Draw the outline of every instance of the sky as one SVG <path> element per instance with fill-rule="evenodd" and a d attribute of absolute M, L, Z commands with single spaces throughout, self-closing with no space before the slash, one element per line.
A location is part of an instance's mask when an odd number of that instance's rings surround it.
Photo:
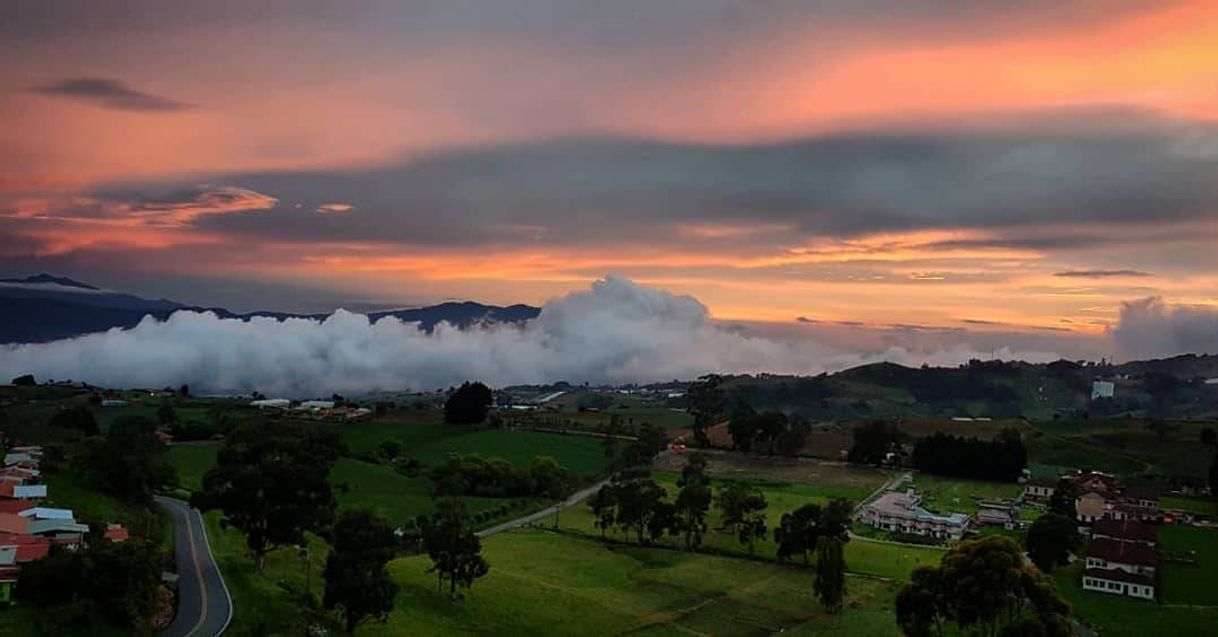
<path fill-rule="evenodd" d="M 1125 315 L 1212 317 L 1218 298 L 1218 1 L 1157 0 L 822 0 L 817 2 L 696 0 L 588 2 L 565 0 L 450 0 L 321 2 L 13 0 L 0 13 L 0 275 L 27 275 L 45 271 L 154 297 L 235 309 L 360 310 L 457 299 L 538 304 L 611 275 L 698 299 L 716 321 L 873 342 L 912 330 L 963 337 L 981 350 L 1016 341 L 1027 348 L 1101 354 Z"/>

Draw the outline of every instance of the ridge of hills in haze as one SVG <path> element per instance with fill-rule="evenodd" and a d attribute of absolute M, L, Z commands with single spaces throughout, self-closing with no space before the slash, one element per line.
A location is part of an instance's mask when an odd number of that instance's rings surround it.
<path fill-rule="evenodd" d="M 162 321 L 177 310 L 211 311 L 221 318 L 247 319 L 254 317 L 323 319 L 328 315 L 270 311 L 238 313 L 223 308 L 192 306 L 165 299 L 150 300 L 131 294 L 103 289 L 68 278 L 43 273 L 30 277 L 0 279 L 0 302 L 5 310 L 0 315 L 0 343 L 32 343 L 52 341 L 117 328 L 133 328 L 147 315 Z M 366 314 L 372 322 L 388 316 L 418 324 L 423 331 L 431 332 L 441 321 L 463 328 L 482 322 L 520 323 L 537 317 L 541 308 L 522 304 L 506 306 L 487 305 L 470 301 L 459 301 L 414 308 L 370 312 Z"/>

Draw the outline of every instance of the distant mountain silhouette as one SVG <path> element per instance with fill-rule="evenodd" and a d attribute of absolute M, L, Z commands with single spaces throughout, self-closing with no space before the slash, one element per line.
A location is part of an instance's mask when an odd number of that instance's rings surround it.
<path fill-rule="evenodd" d="M 23 279 L 0 279 L 0 343 L 25 343 L 50 341 L 118 328 L 132 328 L 147 316 L 163 320 L 178 310 L 211 311 L 221 317 L 247 320 L 252 317 L 324 319 L 328 314 L 306 314 L 270 311 L 235 313 L 224 308 L 189 306 L 166 299 L 152 300 L 121 292 L 106 290 L 84 283 L 43 273 Z M 527 305 L 495 306 L 465 301 L 443 303 L 438 305 L 367 313 L 371 321 L 392 316 L 404 321 L 417 323 L 421 329 L 430 332 L 443 321 L 463 329 L 484 322 L 522 323 L 537 317 L 541 309 Z"/>

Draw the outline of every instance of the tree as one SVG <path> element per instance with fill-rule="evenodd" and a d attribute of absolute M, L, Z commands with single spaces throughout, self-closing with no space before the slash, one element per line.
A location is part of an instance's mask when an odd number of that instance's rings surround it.
<path fill-rule="evenodd" d="M 48 422 L 49 426 L 78 431 L 87 436 L 98 435 L 100 430 L 96 418 L 91 409 L 79 405 L 57 411 Z"/>
<path fill-rule="evenodd" d="M 589 499 L 589 506 L 595 518 L 594 524 L 600 531 L 603 539 L 606 531 L 613 526 L 617 516 L 617 502 L 615 484 L 605 484 Z"/>
<path fill-rule="evenodd" d="M 453 424 L 479 424 L 485 420 L 493 400 L 493 393 L 486 385 L 480 382 L 471 383 L 467 381 L 449 395 L 444 406 L 444 418 L 446 423 Z"/>
<path fill-rule="evenodd" d="M 324 572 L 325 588 L 323 604 L 326 609 L 341 609 L 347 634 L 353 634 L 357 626 L 368 620 L 385 621 L 393 608 L 395 595 L 398 588 L 386 571 L 386 564 L 393 558 L 397 542 L 393 528 L 388 521 L 365 509 L 346 510 L 338 517 L 331 534 L 333 546 L 327 558 Z"/>
<path fill-rule="evenodd" d="M 183 397 L 188 397 L 191 395 L 189 385 L 184 383 L 179 388 L 177 393 Z"/>
<path fill-rule="evenodd" d="M 706 457 L 700 453 L 691 453 L 677 483 L 679 490 L 675 506 L 680 518 L 681 526 L 685 536 L 686 550 L 692 550 L 701 544 L 706 528 L 706 516 L 710 506 L 712 497 L 709 481 L 705 474 L 707 463 Z"/>
<path fill-rule="evenodd" d="M 750 554 L 754 552 L 756 540 L 764 538 L 767 532 L 765 510 L 769 506 L 763 493 L 758 489 L 738 483 L 730 483 L 719 490 L 718 505 L 722 512 L 724 526 L 732 528 L 740 542 L 748 547 Z"/>
<path fill-rule="evenodd" d="M 850 501 L 840 498 L 832 500 L 823 507 L 815 504 L 808 504 L 782 516 L 780 524 L 774 531 L 774 538 L 778 544 L 777 553 L 778 560 L 785 560 L 796 555 L 802 555 L 804 563 L 808 563 L 810 552 L 816 550 L 820 537 L 829 537 L 843 544 L 849 543 L 849 528 L 853 507 Z"/>
<path fill-rule="evenodd" d="M 732 445 L 733 449 L 746 452 L 750 451 L 753 442 L 757 434 L 755 419 L 757 414 L 748 404 L 737 406 L 728 420 L 728 432 L 732 439 Z"/>
<path fill-rule="evenodd" d="M 377 449 L 380 456 L 387 460 L 392 461 L 398 458 L 404 452 L 404 446 L 400 440 L 393 438 L 386 438 L 379 443 Z"/>
<path fill-rule="evenodd" d="M 1215 429 L 1211 427 L 1203 427 L 1200 432 L 1200 441 L 1203 445 L 1210 446 L 1214 446 L 1218 445 L 1218 433 L 1216 433 Z"/>
<path fill-rule="evenodd" d="M 330 426 L 289 421 L 252 421 L 239 426 L 229 435 L 218 453 L 216 465 L 204 475 L 203 488 L 192 496 L 192 505 L 205 511 L 217 509 L 223 511 L 223 522 L 245 533 L 247 546 L 260 571 L 264 566 L 267 553 L 278 546 L 301 544 L 305 530 L 324 528 L 333 518 L 334 500 L 328 479 L 330 470 L 344 449 L 341 439 Z"/>
<path fill-rule="evenodd" d="M 918 469 L 932 474 L 973 479 L 1001 481 L 1015 481 L 1021 474 L 1027 463 L 1027 451 L 1017 430 L 1007 428 L 992 440 L 962 437 L 941 433 L 937 433 L 918 440 L 913 450 L 913 464 Z"/>
<path fill-rule="evenodd" d="M 1211 462 L 1208 473 L 1208 485 L 1212 496 L 1218 497 L 1218 453 L 1215 453 L 1215 455 Z"/>
<path fill-rule="evenodd" d="M 1077 484 L 1069 478 L 1061 477 L 1055 486 L 1054 492 L 1049 501 L 1049 511 L 1071 519 L 1077 519 L 1076 502 L 1081 493 Z"/>
<path fill-rule="evenodd" d="M 958 544 L 947 552 L 938 566 L 923 566 L 914 570 L 910 583 L 905 585 L 898 594 L 895 604 L 898 625 L 908 637 L 926 637 L 953 634 L 972 634 L 990 637 L 1014 635 L 1034 635 L 1046 637 L 1069 637 L 1075 633 L 1069 622 L 1070 608 L 1057 592 L 1051 578 L 1025 563 L 1020 547 L 1011 539 L 999 535 Z"/>
<path fill-rule="evenodd" d="M 646 533 L 651 525 L 651 519 L 656 513 L 660 503 L 665 501 L 666 491 L 651 479 L 634 478 L 618 482 L 615 488 L 616 500 L 616 524 L 624 531 L 633 530 L 639 543 L 645 543 L 649 537 Z"/>
<path fill-rule="evenodd" d="M 845 573 L 846 567 L 844 556 L 843 544 L 839 539 L 829 536 L 821 536 L 817 543 L 817 558 L 813 588 L 814 592 L 828 613 L 835 614 L 841 610 L 845 591 Z"/>
<path fill-rule="evenodd" d="M 637 433 L 637 440 L 632 443 L 623 451 L 619 464 L 625 467 L 637 467 L 649 465 L 658 453 L 664 450 L 667 445 L 667 435 L 664 430 L 648 423 L 643 423 Z"/>
<path fill-rule="evenodd" d="M 164 446 L 156 436 L 156 424 L 146 417 L 126 415 L 114 419 L 105 437 L 88 438 L 84 441 L 75 460 L 77 471 L 86 481 L 123 500 L 143 504 L 150 503 L 152 492 L 176 480 L 176 472 L 164 457 Z"/>
<path fill-rule="evenodd" d="M 163 598 L 161 581 L 166 559 L 161 548 L 149 540 L 133 537 L 121 543 L 98 542 L 73 552 L 55 547 L 47 557 L 22 566 L 17 596 L 26 602 L 54 610 L 44 614 L 63 620 L 56 633 L 73 633 L 97 627 L 97 619 L 102 618 L 138 633 L 150 633 L 149 620 L 158 608 Z"/>
<path fill-rule="evenodd" d="M 15 386 L 36 386 L 37 384 L 35 377 L 31 374 L 23 374 L 12 379 L 11 384 Z"/>
<path fill-rule="evenodd" d="M 168 404 L 163 404 L 158 408 L 156 413 L 158 422 L 162 425 L 168 425 L 177 421 L 176 413 L 173 407 Z"/>
<path fill-rule="evenodd" d="M 691 384 L 686 393 L 690 413 L 694 416 L 693 431 L 698 446 L 706 447 L 710 444 L 708 429 L 718 421 L 725 408 L 724 391 L 722 387 L 722 376 L 711 374 L 699 378 L 698 382 Z"/>
<path fill-rule="evenodd" d="M 876 420 L 862 425 L 856 426 L 853 431 L 853 444 L 848 453 L 848 460 L 853 463 L 866 464 L 880 464 L 900 441 L 902 435 L 896 425 L 882 420 Z"/>
<path fill-rule="evenodd" d="M 1070 553 L 1079 546 L 1080 540 L 1075 520 L 1056 513 L 1048 513 L 1037 518 L 1028 531 L 1025 542 L 1030 559 L 1043 572 L 1050 573 L 1055 566 L 1068 564 Z"/>
<path fill-rule="evenodd" d="M 475 580 L 489 573 L 489 565 L 481 554 L 481 540 L 467 524 L 467 516 L 464 504 L 458 501 L 446 500 L 439 503 L 437 512 L 425 523 L 423 531 L 423 544 L 433 564 L 427 572 L 436 572 L 438 580 L 438 588 L 442 588 L 445 581 L 449 582 L 449 599 L 457 599 L 458 587 L 471 588 Z"/>

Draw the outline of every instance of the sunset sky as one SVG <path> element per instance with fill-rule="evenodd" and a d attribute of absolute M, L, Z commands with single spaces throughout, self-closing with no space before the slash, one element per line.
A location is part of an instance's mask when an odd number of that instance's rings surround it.
<path fill-rule="evenodd" d="M 1218 304 L 1218 1 L 1126 0 L 824 0 L 817 2 L 694 0 L 453 0 L 320 2 L 14 1 L 0 11 L 0 275 L 46 271 L 143 294 L 241 309 L 364 309 L 453 299 L 537 303 L 611 273 L 700 299 L 716 318 L 799 326 L 930 327 L 1094 336 L 1115 322 L 1122 302 L 1156 296 L 1175 306 Z"/>

